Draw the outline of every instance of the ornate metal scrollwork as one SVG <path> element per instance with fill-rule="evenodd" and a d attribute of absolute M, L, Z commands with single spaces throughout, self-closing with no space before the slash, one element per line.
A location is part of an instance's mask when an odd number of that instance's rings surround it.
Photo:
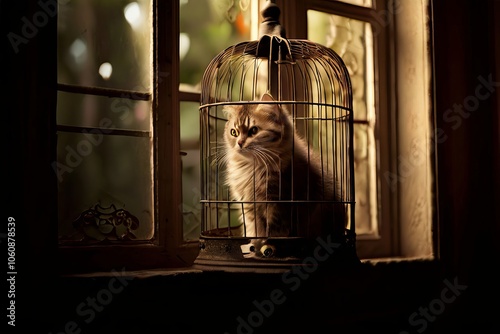
<path fill-rule="evenodd" d="M 110 207 L 103 207 L 99 204 L 96 204 L 93 208 L 83 211 L 73 223 L 73 226 L 80 232 L 84 234 L 84 239 L 88 239 L 100 241 L 109 240 L 132 240 L 137 238 L 134 232 L 139 226 L 139 220 L 129 212 L 123 209 L 117 209 L 113 203 Z"/>

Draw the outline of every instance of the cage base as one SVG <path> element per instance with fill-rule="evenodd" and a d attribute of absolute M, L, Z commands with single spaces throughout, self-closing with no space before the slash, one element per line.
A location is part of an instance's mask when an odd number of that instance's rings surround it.
<path fill-rule="evenodd" d="M 360 263 L 356 253 L 355 246 L 352 239 L 346 238 L 345 242 L 335 243 L 328 239 L 319 239 L 312 245 L 305 238 L 268 238 L 264 240 L 260 238 L 221 238 L 200 236 L 200 252 L 193 265 L 194 268 L 205 271 L 249 272 L 262 273 L 281 273 L 297 268 L 302 268 L 307 272 L 312 272 L 321 267 L 330 270 L 335 270 L 347 265 L 351 266 Z M 262 245 L 263 252 L 250 248 L 255 244 Z"/>

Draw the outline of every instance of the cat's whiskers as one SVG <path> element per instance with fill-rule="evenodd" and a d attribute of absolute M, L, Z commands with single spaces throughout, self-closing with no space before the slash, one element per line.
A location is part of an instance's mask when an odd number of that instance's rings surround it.
<path fill-rule="evenodd" d="M 269 164 L 273 166 L 275 170 L 279 171 L 280 167 L 277 161 L 275 160 L 280 160 L 279 154 L 272 150 L 266 148 L 260 147 L 255 149 L 257 151 L 263 155 L 265 161 L 263 162 L 269 162 Z"/>
<path fill-rule="evenodd" d="M 254 157 L 258 158 L 263 164 L 263 165 L 266 169 L 266 175 L 268 174 L 269 170 L 269 166 L 268 161 L 270 160 L 269 156 L 259 149 L 253 149 Z"/>
<path fill-rule="evenodd" d="M 210 148 L 214 151 L 214 152 L 210 154 L 210 158 L 212 158 L 211 165 L 212 167 L 217 164 L 221 163 L 221 165 L 224 165 L 227 161 L 228 156 L 227 151 L 225 145 L 219 145 Z"/>

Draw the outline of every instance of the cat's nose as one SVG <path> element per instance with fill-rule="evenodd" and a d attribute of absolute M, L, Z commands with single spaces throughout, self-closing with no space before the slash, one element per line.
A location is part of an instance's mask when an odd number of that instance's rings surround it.
<path fill-rule="evenodd" d="M 242 147 L 244 143 L 244 142 L 241 138 L 239 141 L 238 139 L 238 144 L 241 149 Z"/>

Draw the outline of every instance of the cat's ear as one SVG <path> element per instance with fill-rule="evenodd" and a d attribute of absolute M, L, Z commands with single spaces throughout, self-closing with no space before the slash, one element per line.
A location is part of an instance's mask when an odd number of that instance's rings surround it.
<path fill-rule="evenodd" d="M 279 105 L 276 103 L 269 103 L 264 104 L 261 104 L 260 108 L 258 109 L 266 113 L 269 120 L 275 121 L 275 122 L 280 120 L 281 118 L 281 111 Z M 268 93 L 266 93 L 262 95 L 261 100 L 263 102 L 276 102 L 276 100 Z"/>
<path fill-rule="evenodd" d="M 264 93 L 261 98 L 261 101 L 274 102 L 275 102 L 275 100 L 272 96 L 272 95 L 268 93 Z"/>
<path fill-rule="evenodd" d="M 235 106 L 231 105 L 225 105 L 222 110 L 224 115 L 224 116 L 228 117 L 232 115 L 236 112 L 236 110 Z"/>

